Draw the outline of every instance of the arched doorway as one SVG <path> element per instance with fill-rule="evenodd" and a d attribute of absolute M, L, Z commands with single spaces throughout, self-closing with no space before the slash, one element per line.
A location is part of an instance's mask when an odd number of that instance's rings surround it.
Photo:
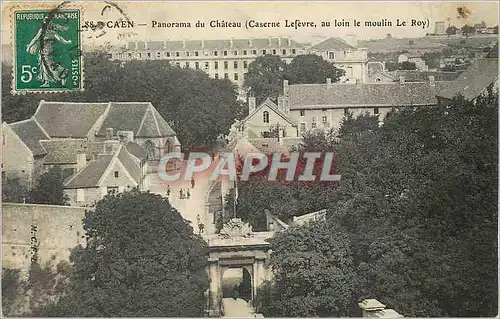
<path fill-rule="evenodd" d="M 233 298 L 235 297 L 240 298 L 249 303 L 252 299 L 252 276 L 249 271 L 246 267 L 240 267 L 236 268 L 227 268 L 222 275 L 222 298 Z"/>
<path fill-rule="evenodd" d="M 151 140 L 149 140 L 149 139 L 145 141 L 143 145 L 146 151 L 148 159 L 149 160 L 155 159 L 156 147 L 155 143 Z"/>

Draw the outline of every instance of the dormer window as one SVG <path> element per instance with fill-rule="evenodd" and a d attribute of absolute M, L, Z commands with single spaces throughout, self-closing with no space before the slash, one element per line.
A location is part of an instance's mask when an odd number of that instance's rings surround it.
<path fill-rule="evenodd" d="M 114 177 L 117 178 L 119 177 L 119 172 L 117 171 L 114 172 Z"/>

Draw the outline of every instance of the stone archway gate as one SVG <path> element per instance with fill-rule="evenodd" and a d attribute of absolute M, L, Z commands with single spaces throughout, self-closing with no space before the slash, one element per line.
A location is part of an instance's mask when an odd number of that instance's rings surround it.
<path fill-rule="evenodd" d="M 242 223 L 240 219 L 233 219 L 227 224 L 226 224 L 220 234 L 214 234 L 203 236 L 209 247 L 209 265 L 207 270 L 210 278 L 209 299 L 208 309 L 210 317 L 217 317 L 221 315 L 222 290 L 222 278 L 223 274 L 227 269 L 236 267 L 245 269 L 251 274 L 252 300 L 254 300 L 258 289 L 264 281 L 270 279 L 270 272 L 266 267 L 266 263 L 270 256 L 270 244 L 265 240 L 273 236 L 274 232 L 252 232 L 248 225 Z"/>

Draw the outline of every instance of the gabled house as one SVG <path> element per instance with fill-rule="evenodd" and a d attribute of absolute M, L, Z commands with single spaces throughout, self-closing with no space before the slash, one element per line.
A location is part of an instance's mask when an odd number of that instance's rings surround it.
<path fill-rule="evenodd" d="M 359 82 L 363 83 L 366 81 L 367 71 L 368 53 L 367 49 L 355 47 L 342 39 L 334 37 L 331 37 L 307 49 L 308 53 L 322 56 L 326 60 L 333 63 L 337 67 L 345 71 L 345 75 L 342 79 L 342 81 L 353 83 Z"/>
<path fill-rule="evenodd" d="M 77 169 L 76 173 L 65 180 L 64 185 L 65 193 L 69 196 L 71 205 L 90 205 L 100 200 L 106 195 L 110 193 L 119 193 L 137 187 L 141 190 L 146 189 L 145 180 L 145 176 L 141 168 L 135 161 L 135 156 L 130 153 L 123 144 L 115 144 L 109 153 L 97 154 L 87 162 L 85 152 L 80 152 L 77 156 Z"/>
<path fill-rule="evenodd" d="M 17 179 L 21 185 L 30 188 L 35 181 L 35 179 L 43 170 L 43 160 L 47 152 L 39 141 L 49 137 L 45 131 L 35 119 L 29 119 L 10 124 L 2 123 L 2 178 L 10 180 Z"/>
<path fill-rule="evenodd" d="M 164 154 L 175 150 L 180 151 L 181 146 L 176 134 L 151 103 L 147 102 L 74 103 L 70 102 L 47 102 L 42 99 L 33 117 L 47 133 L 49 139 L 62 138 L 84 139 L 90 142 L 102 141 L 117 136 L 121 131 L 132 132 L 132 140 L 142 145 L 147 151 L 149 159 L 154 160 L 161 158 Z"/>
<path fill-rule="evenodd" d="M 258 106 L 256 106 L 255 96 L 248 98 L 249 115 L 234 125 L 234 129 L 242 136 L 249 138 L 259 138 L 264 137 L 268 138 L 287 137 L 297 137 L 297 124 L 286 112 L 286 106 L 283 99 L 279 97 L 278 106 L 268 98 Z"/>

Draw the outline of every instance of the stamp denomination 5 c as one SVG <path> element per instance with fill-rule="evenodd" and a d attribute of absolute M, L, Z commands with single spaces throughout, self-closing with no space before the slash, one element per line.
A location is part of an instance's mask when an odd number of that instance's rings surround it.
<path fill-rule="evenodd" d="M 12 89 L 14 93 L 31 92 L 54 92 L 77 91 L 83 90 L 83 62 L 81 52 L 81 42 L 80 25 L 81 17 L 79 9 L 62 9 L 60 10 L 21 10 L 13 11 L 13 18 L 14 26 L 13 30 L 14 52 Z"/>

